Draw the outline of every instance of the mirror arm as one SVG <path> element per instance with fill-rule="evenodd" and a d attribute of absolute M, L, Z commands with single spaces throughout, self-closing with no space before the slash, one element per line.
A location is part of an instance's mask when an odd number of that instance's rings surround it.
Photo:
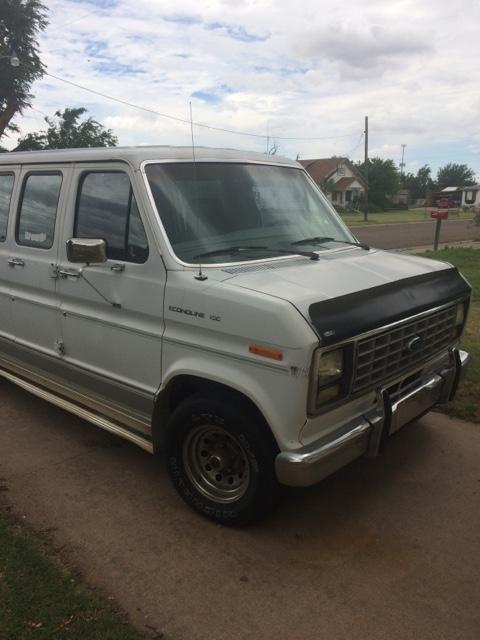
<path fill-rule="evenodd" d="M 116 308 L 122 308 L 122 304 L 114 302 L 110 300 L 101 293 L 86 277 L 84 273 L 84 269 L 81 269 L 79 275 L 103 300 L 112 306 Z M 88 262 L 85 266 L 86 269 L 89 265 L 90 266 Z"/>

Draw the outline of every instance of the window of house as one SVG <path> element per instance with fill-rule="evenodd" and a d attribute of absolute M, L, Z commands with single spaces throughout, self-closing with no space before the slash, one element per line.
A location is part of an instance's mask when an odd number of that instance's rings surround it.
<path fill-rule="evenodd" d="M 465 203 L 468 204 L 473 204 L 475 201 L 476 192 L 472 190 L 468 191 L 466 191 L 465 196 Z"/>
<path fill-rule="evenodd" d="M 332 196 L 332 200 L 333 202 L 337 202 L 339 193 L 338 191 L 333 191 Z"/>
<path fill-rule="evenodd" d="M 0 174 L 0 242 L 4 242 L 6 239 L 9 211 L 14 182 L 14 174 Z"/>
<path fill-rule="evenodd" d="M 145 262 L 148 257 L 148 244 L 144 228 L 128 175 L 122 172 L 90 172 L 83 175 L 80 183 L 77 201 L 74 235 L 79 238 L 102 238 L 106 241 L 108 259 L 139 263 Z"/>
<path fill-rule="evenodd" d="M 345 198 L 346 202 L 351 202 L 351 198 L 352 192 L 349 190 L 347 190 L 345 194 Z"/>
<path fill-rule="evenodd" d="M 19 214 L 16 232 L 16 240 L 18 244 L 35 248 L 50 249 L 53 245 L 58 203 L 62 181 L 62 175 L 57 173 L 28 174 L 24 182 L 22 195 L 19 207 Z"/>
<path fill-rule="evenodd" d="M 345 167 L 341 164 L 337 166 L 337 175 L 340 176 L 345 176 Z"/>

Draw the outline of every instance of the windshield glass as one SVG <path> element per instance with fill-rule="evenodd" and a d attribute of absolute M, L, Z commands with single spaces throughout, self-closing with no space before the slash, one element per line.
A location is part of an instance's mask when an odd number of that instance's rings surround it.
<path fill-rule="evenodd" d="M 148 164 L 146 172 L 159 215 L 177 257 L 187 263 L 220 263 L 269 258 L 299 251 L 292 243 L 311 238 L 313 243 L 304 242 L 302 249 L 319 250 L 340 246 L 329 242 L 315 243 L 315 237 L 330 238 L 340 241 L 352 241 L 353 237 L 348 233 L 328 206 L 319 192 L 300 169 L 278 166 L 242 163 L 200 163 Z"/>

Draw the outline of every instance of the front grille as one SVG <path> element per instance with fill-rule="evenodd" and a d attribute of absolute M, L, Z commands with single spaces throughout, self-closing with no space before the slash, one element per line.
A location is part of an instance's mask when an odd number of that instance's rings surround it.
<path fill-rule="evenodd" d="M 435 312 L 413 321 L 406 321 L 392 329 L 384 331 L 358 341 L 352 388 L 353 393 L 375 387 L 407 369 L 419 364 L 448 346 L 453 341 L 452 330 L 455 326 L 456 312 L 456 304 L 442 310 Z M 421 347 L 416 351 L 410 351 L 408 347 L 412 340 L 417 337 L 421 339 Z"/>

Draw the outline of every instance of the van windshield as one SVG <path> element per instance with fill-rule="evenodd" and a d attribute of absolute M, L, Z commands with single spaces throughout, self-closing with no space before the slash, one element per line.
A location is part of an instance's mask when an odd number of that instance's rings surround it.
<path fill-rule="evenodd" d="M 302 249 L 313 251 L 333 248 L 338 241 L 350 242 L 354 239 L 345 229 L 316 187 L 311 183 L 302 170 L 292 167 L 243 163 L 198 162 L 194 163 L 150 164 L 146 166 L 146 173 L 156 206 L 171 245 L 178 258 L 187 263 L 222 263 L 269 258 L 289 253 L 296 254 L 295 244 L 302 240 Z M 326 242 L 314 243 L 315 238 L 325 238 Z M 304 239 L 312 239 L 311 247 Z"/>

